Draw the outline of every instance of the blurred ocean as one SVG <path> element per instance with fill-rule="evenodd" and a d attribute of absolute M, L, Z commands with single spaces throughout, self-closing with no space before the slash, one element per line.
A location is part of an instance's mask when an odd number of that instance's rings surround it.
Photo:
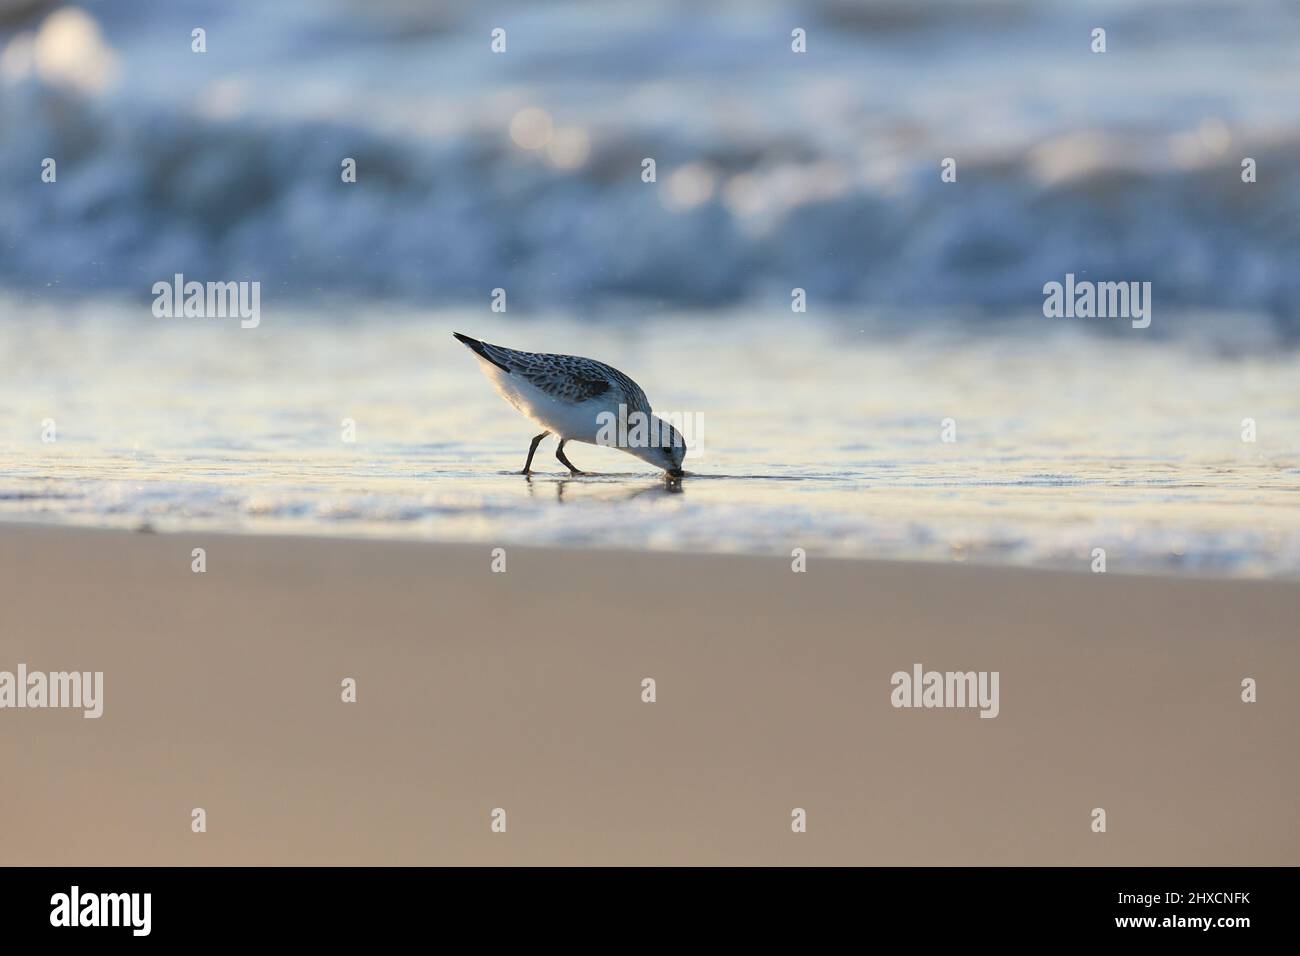
<path fill-rule="evenodd" d="M 432 308 L 485 301 L 491 288 L 508 287 L 513 309 L 599 313 L 608 299 L 634 297 L 661 308 L 788 304 L 791 287 L 807 288 L 811 303 L 902 309 L 915 324 L 954 308 L 969 318 L 1038 309 L 1043 283 L 1064 276 L 1153 282 L 1163 333 L 1178 329 L 1181 305 L 1246 314 L 1289 342 L 1300 336 L 1300 5 L 1294 0 L 975 0 L 463 3 L 451 0 L 134 0 L 0 25 L 0 283 L 36 295 L 114 291 L 146 303 L 151 282 L 173 275 L 262 281 L 267 299 L 400 298 Z M 43 157 L 59 158 L 58 189 L 37 178 Z M 1108 29 L 1108 53 L 1090 52 L 1092 27 Z M 938 181 L 942 158 L 957 159 L 957 184 Z M 342 158 L 358 160 L 358 183 L 340 183 Z M 492 28 L 507 29 L 507 53 L 489 52 Z M 1242 157 L 1258 161 L 1258 183 L 1241 183 Z M 640 182 L 642 158 L 656 158 L 658 183 Z M 808 53 L 790 52 L 793 27 L 808 31 Z M 208 53 L 190 52 L 190 30 L 206 29 Z"/>
<path fill-rule="evenodd" d="M 926 0 L 771 2 L 458 3 L 439 0 L 150 0 L 79 5 L 0 1 L 0 518 L 177 530 L 273 531 L 676 549 L 1012 562 L 1086 569 L 1100 546 L 1111 570 L 1300 575 L 1300 111 L 1300 4 L 1291 0 Z M 494 395 L 452 329 L 521 349 L 583 353 L 621 367 L 644 386 L 657 407 L 702 415 L 705 438 L 676 491 L 624 454 L 577 445 L 573 461 L 603 475 L 571 482 L 544 445 L 531 483 L 516 475 L 534 429 Z M 1152 283 L 1153 324 L 1042 318 L 1043 284 L 1065 277 Z M 260 281 L 262 321 L 154 318 L 152 286 L 179 273 L 195 281 Z M 1092 27 L 1108 29 L 1108 53 L 1089 52 Z M 808 54 L 790 53 L 792 28 L 807 29 Z M 488 310 L 495 287 L 508 289 L 509 313 Z M 793 287 L 807 289 L 808 313 L 789 311 Z M 492 28 L 507 29 L 507 53 L 489 52 Z M 957 159 L 957 183 L 939 182 L 942 158 Z M 1241 182 L 1242 157 L 1258 161 L 1258 183 Z M 357 159 L 357 183 L 340 182 L 342 158 Z M 43 158 L 57 158 L 57 184 L 40 181 Z M 207 53 L 189 51 L 193 28 L 207 30 Z M 642 158 L 656 158 L 658 182 L 641 182 Z M 940 441 L 943 419 L 954 419 L 957 441 Z M 341 440 L 343 419 L 356 421 L 356 443 Z M 1257 441 L 1241 440 L 1245 418 L 1257 422 Z"/>

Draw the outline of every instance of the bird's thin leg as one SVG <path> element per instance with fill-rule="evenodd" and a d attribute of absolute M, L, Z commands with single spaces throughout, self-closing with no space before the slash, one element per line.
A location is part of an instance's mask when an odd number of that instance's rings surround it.
<path fill-rule="evenodd" d="M 534 455 L 540 441 L 549 435 L 550 431 L 545 431 L 532 439 L 526 462 L 524 468 L 520 474 L 527 475 L 531 473 L 530 468 Z"/>
<path fill-rule="evenodd" d="M 559 441 L 556 451 L 556 457 L 561 463 L 570 469 L 571 475 L 580 475 L 584 473 L 575 467 L 567 458 L 564 454 L 563 449 L 567 439 Z"/>

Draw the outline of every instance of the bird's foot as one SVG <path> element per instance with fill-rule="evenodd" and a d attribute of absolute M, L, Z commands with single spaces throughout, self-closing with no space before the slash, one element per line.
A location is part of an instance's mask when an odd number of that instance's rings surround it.
<path fill-rule="evenodd" d="M 584 476 L 589 474 L 585 472 L 577 469 L 571 469 L 570 472 L 571 477 Z"/>

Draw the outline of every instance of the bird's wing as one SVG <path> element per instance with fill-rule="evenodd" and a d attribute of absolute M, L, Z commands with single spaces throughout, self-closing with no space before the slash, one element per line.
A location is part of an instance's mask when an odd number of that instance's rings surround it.
<path fill-rule="evenodd" d="M 613 367 L 597 361 L 577 356 L 523 352 L 481 342 L 483 356 L 509 373 L 519 375 L 543 392 L 559 400 L 576 404 L 605 396 L 613 390 L 621 391 L 629 414 L 638 410 L 649 416 L 651 410 L 644 392 L 634 381 Z"/>

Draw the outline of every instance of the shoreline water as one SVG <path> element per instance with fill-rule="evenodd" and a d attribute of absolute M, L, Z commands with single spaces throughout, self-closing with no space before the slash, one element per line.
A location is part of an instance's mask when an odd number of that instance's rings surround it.
<path fill-rule="evenodd" d="M 1295 380 L 1300 353 L 1280 352 L 1223 357 L 1199 344 L 1147 340 L 1162 320 L 1122 337 L 1073 334 L 1047 318 L 988 336 L 876 336 L 874 326 L 770 314 L 713 323 L 673 314 L 593 325 L 574 317 L 524 320 L 468 314 L 366 313 L 352 322 L 327 321 L 311 312 L 267 313 L 258 329 L 154 318 L 144 307 L 62 315 L 43 307 L 24 321 L 0 321 L 0 349 L 15 359 L 0 387 L 1 520 L 58 520 L 81 525 L 369 536 L 693 552 L 788 554 L 795 548 L 841 556 L 1087 568 L 1103 548 L 1109 571 L 1168 571 L 1251 577 L 1300 576 L 1300 432 Z M 532 483 L 516 476 L 536 429 L 498 397 L 449 330 L 467 326 L 488 341 L 524 349 L 589 355 L 621 369 L 645 389 L 655 407 L 692 414 L 705 440 L 686 455 L 687 479 L 671 494 L 653 469 L 617 450 L 571 445 L 574 463 L 597 476 L 570 481 L 544 441 Z"/>
<path fill-rule="evenodd" d="M 29 533 L 52 532 L 125 535 L 202 541 L 227 539 L 255 541 L 337 542 L 344 545 L 372 544 L 422 548 L 474 549 L 488 555 L 494 547 L 595 556 L 647 556 L 764 561 L 790 566 L 796 556 L 782 552 L 711 550 L 689 551 L 667 547 L 632 547 L 616 543 L 542 543 L 503 536 L 488 538 L 436 538 L 413 533 L 395 533 L 391 525 L 351 527 L 345 532 L 307 524 L 295 527 L 256 527 L 234 528 L 224 525 L 159 526 L 147 521 L 132 526 L 62 520 L 0 519 L 0 537 L 8 530 Z M 1227 573 L 1210 568 L 1163 569 L 1144 566 L 1133 568 L 1118 567 L 1099 572 L 1090 569 L 1088 560 L 1081 558 L 1077 565 L 1014 563 L 994 557 L 952 555 L 945 558 L 875 557 L 856 554 L 810 552 L 802 548 L 804 559 L 846 565 L 914 569 L 920 572 L 936 568 L 970 568 L 984 571 L 1052 575 L 1074 578 L 1119 577 L 1134 580 L 1253 583 L 1300 586 L 1300 574 L 1250 575 Z M 567 479 L 556 477 L 552 483 L 561 484 Z"/>

